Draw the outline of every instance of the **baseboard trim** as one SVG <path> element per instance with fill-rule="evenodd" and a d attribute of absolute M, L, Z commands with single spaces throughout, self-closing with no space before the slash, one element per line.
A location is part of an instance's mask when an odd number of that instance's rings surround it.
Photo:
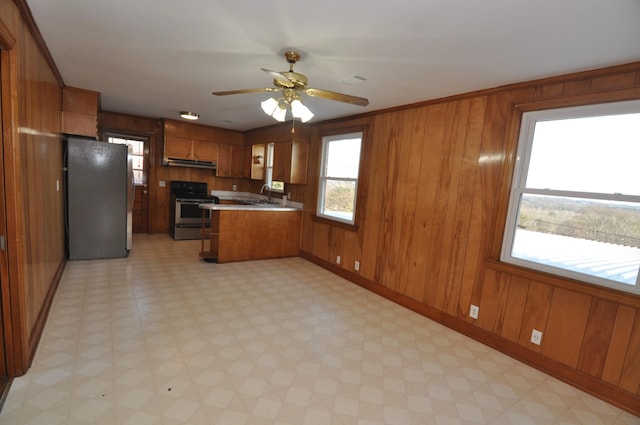
<path fill-rule="evenodd" d="M 352 272 L 346 270 L 330 262 L 317 257 L 307 252 L 301 251 L 299 256 L 351 282 L 419 314 L 437 322 L 451 329 L 499 351 L 538 370 L 637 416 L 640 416 L 640 397 L 551 359 L 511 341 L 491 333 L 468 322 L 440 311 L 381 285 Z"/>

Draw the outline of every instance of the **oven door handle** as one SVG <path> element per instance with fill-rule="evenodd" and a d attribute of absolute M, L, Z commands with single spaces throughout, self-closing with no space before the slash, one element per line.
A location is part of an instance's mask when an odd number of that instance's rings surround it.
<path fill-rule="evenodd" d="M 197 202 L 191 202 L 179 201 L 179 204 L 182 205 L 194 205 L 196 206 L 200 204 Z"/>
<path fill-rule="evenodd" d="M 184 223 L 182 224 L 176 224 L 175 227 L 178 228 L 190 228 L 188 229 L 195 228 L 201 228 L 202 226 L 202 224 L 192 223 Z M 205 223 L 205 227 L 210 227 L 210 223 Z"/>

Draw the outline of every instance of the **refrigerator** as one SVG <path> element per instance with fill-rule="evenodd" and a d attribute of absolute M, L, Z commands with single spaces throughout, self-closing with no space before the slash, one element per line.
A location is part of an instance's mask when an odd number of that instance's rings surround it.
<path fill-rule="evenodd" d="M 133 191 L 133 180 L 132 163 L 127 145 L 102 142 L 91 139 L 67 136 L 65 148 L 67 241 L 70 260 L 78 260 L 126 257 L 131 249 Z"/>

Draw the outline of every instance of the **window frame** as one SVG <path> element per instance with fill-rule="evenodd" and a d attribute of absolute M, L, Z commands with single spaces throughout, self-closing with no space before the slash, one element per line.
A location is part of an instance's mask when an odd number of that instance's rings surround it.
<path fill-rule="evenodd" d="M 284 195 L 285 187 L 285 182 L 275 181 L 282 184 L 282 189 L 273 187 L 273 164 L 275 152 L 275 142 L 270 142 L 266 144 L 265 161 L 265 183 L 271 188 L 271 192 L 279 193 Z"/>
<path fill-rule="evenodd" d="M 546 189 L 534 189 L 526 187 L 536 123 L 542 121 L 553 121 L 565 119 L 582 118 L 633 113 L 640 113 L 640 100 L 619 100 L 621 101 L 596 103 L 536 110 L 523 111 L 521 117 L 517 148 L 512 177 L 499 261 L 546 273 L 632 294 L 640 295 L 640 264 L 635 286 L 595 276 L 520 258 L 511 255 L 515 238 L 522 196 L 527 194 L 598 200 L 640 203 L 640 196 L 634 195 L 613 194 L 577 191 Z"/>
<path fill-rule="evenodd" d="M 316 213 L 314 218 L 353 230 L 357 229 L 359 213 L 360 209 L 358 204 L 362 198 L 359 193 L 363 176 L 363 159 L 364 157 L 366 132 L 364 128 L 351 128 L 327 133 L 321 136 L 319 169 L 316 202 Z M 352 139 L 359 135 L 360 141 L 360 149 L 358 161 L 358 170 L 356 178 L 330 178 L 326 176 L 327 144 L 332 141 L 344 139 Z M 352 220 L 348 220 L 342 219 L 333 215 L 328 215 L 322 212 L 322 206 L 324 202 L 325 184 L 326 180 L 355 181 L 355 186 L 353 204 L 353 211 Z"/>

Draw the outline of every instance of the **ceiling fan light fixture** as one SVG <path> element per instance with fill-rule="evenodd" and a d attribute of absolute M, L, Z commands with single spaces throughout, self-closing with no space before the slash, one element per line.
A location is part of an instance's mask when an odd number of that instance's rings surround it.
<path fill-rule="evenodd" d="M 275 119 L 280 122 L 284 122 L 286 114 L 286 106 L 279 101 L 273 98 L 269 98 L 261 103 L 261 107 L 264 112 Z"/>
<path fill-rule="evenodd" d="M 195 120 L 199 119 L 199 114 L 192 112 L 186 111 L 182 111 L 181 110 L 180 115 L 183 119 L 191 120 Z"/>
<path fill-rule="evenodd" d="M 292 114 L 295 118 L 299 118 L 304 123 L 310 120 L 315 115 L 298 99 L 296 99 L 291 102 L 291 108 Z"/>

